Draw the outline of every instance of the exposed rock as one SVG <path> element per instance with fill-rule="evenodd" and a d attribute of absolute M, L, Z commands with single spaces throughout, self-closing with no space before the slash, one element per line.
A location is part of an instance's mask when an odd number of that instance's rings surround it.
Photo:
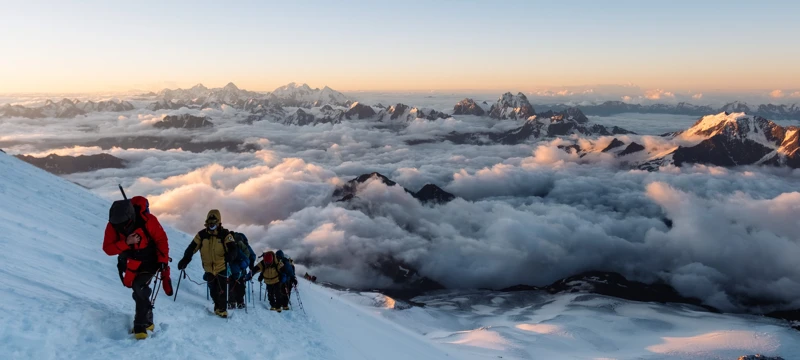
<path fill-rule="evenodd" d="M 426 292 L 444 289 L 445 287 L 439 283 L 429 278 L 422 276 L 415 268 L 401 260 L 389 256 L 385 256 L 370 264 L 370 265 L 380 273 L 385 276 L 389 277 L 394 283 L 393 287 L 386 289 L 380 289 L 380 293 L 403 300 L 409 300 Z"/>
<path fill-rule="evenodd" d="M 284 119 L 283 123 L 287 125 L 294 125 L 299 126 L 314 125 L 316 119 L 314 115 L 305 111 L 302 109 L 297 109 L 296 112 L 290 115 Z"/>
<path fill-rule="evenodd" d="M 610 144 L 600 152 L 607 152 L 614 149 L 625 145 L 624 143 L 616 138 L 614 138 Z"/>
<path fill-rule="evenodd" d="M 404 104 L 398 103 L 397 105 L 391 106 L 387 109 L 387 113 L 389 114 L 389 120 L 395 120 L 399 118 L 407 112 L 409 108 L 410 107 Z"/>
<path fill-rule="evenodd" d="M 16 157 L 35 166 L 52 173 L 58 175 L 86 172 L 109 168 L 125 168 L 125 161 L 109 154 L 84 155 L 76 156 L 60 156 L 55 154 L 51 154 L 45 157 L 36 157 L 24 155 L 17 155 Z"/>
<path fill-rule="evenodd" d="M 626 155 L 635 153 L 640 151 L 645 150 L 645 147 L 635 142 L 633 142 L 627 146 L 623 151 L 618 154 L 618 156 L 624 156 Z"/>
<path fill-rule="evenodd" d="M 780 357 L 775 357 L 765 356 L 758 354 L 756 355 L 751 355 L 741 356 L 737 359 L 740 360 L 784 360 L 784 358 Z"/>
<path fill-rule="evenodd" d="M 445 191 L 436 185 L 432 184 L 427 184 L 417 192 L 412 195 L 419 200 L 424 203 L 431 203 L 442 204 L 447 203 L 455 199 L 455 195 Z"/>
<path fill-rule="evenodd" d="M 377 172 L 364 174 L 347 182 L 341 187 L 336 189 L 332 196 L 338 198 L 337 202 L 344 202 L 349 201 L 357 197 L 358 186 L 372 179 L 377 179 L 387 186 L 398 186 L 398 184 L 387 177 Z M 455 196 L 445 191 L 439 187 L 433 184 L 427 184 L 418 192 L 414 192 L 408 189 L 403 188 L 405 192 L 411 195 L 423 203 L 443 204 L 454 200 Z"/>
<path fill-rule="evenodd" d="M 160 129 L 176 128 L 187 129 L 198 129 L 212 127 L 215 125 L 206 117 L 196 116 L 189 114 L 181 114 L 179 115 L 170 115 L 166 116 L 160 121 L 154 124 L 153 127 Z"/>
<path fill-rule="evenodd" d="M 346 119 L 365 119 L 370 118 L 375 116 L 376 114 L 375 110 L 370 106 L 362 104 L 358 102 L 354 102 L 350 107 L 345 113 Z"/>
<path fill-rule="evenodd" d="M 453 115 L 467 115 L 484 116 L 487 112 L 482 108 L 476 104 L 474 100 L 469 98 L 465 98 L 454 106 L 454 110 Z"/>
<path fill-rule="evenodd" d="M 633 301 L 667 303 L 682 303 L 696 305 L 711 311 L 718 312 L 718 310 L 702 304 L 700 299 L 682 296 L 671 286 L 665 283 L 646 284 L 641 282 L 631 281 L 616 272 L 589 271 L 557 281 L 545 288 L 549 293 L 573 293 L 580 292 L 600 294 Z"/>
<path fill-rule="evenodd" d="M 152 148 L 162 150 L 166 150 L 181 149 L 185 151 L 196 153 L 204 152 L 208 150 L 217 151 L 225 150 L 231 152 L 250 152 L 260 150 L 260 146 L 253 144 L 245 144 L 238 140 L 225 140 L 197 142 L 191 137 L 168 137 L 146 136 L 134 136 L 130 137 L 115 137 L 103 138 L 93 141 L 85 143 L 72 145 L 97 146 L 105 150 L 109 150 L 115 147 L 126 149 L 147 149 Z"/>
<path fill-rule="evenodd" d="M 498 100 L 490 109 L 489 116 L 496 119 L 527 119 L 535 114 L 534 108 L 532 106 L 525 95 L 521 92 L 515 95 L 508 92 L 500 96 Z"/>

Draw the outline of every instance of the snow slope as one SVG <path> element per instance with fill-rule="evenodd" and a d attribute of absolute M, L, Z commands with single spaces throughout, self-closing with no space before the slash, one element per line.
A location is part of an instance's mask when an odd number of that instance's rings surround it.
<path fill-rule="evenodd" d="M 107 256 L 101 251 L 102 239 L 109 203 L 84 189 L 0 152 L 0 310 L 0 359 L 270 359 L 407 359 L 410 353 L 418 359 L 453 358 L 425 339 L 333 296 L 332 291 L 309 284 L 301 279 L 300 289 L 307 315 L 297 310 L 279 314 L 263 309 L 263 302 L 245 312 L 237 309 L 227 320 L 211 315 L 212 306 L 205 296 L 205 287 L 183 280 L 176 301 L 160 292 L 154 312 L 155 332 L 146 341 L 136 341 L 127 333 L 132 323 L 133 307 L 131 291 L 121 285 L 116 270 L 116 258 Z M 172 258 L 177 260 L 191 238 L 187 235 L 168 228 Z M 188 268 L 189 276 L 196 280 L 203 277 L 198 254 Z M 177 285 L 178 272 L 173 269 L 173 282 Z"/>
<path fill-rule="evenodd" d="M 130 290 L 121 285 L 116 272 L 116 259 L 105 255 L 100 249 L 109 203 L 82 188 L 0 152 L 0 324 L 0 359 L 399 359 L 731 359 L 742 355 L 759 353 L 791 359 L 800 357 L 800 333 L 777 320 L 759 317 L 713 314 L 686 306 L 639 303 L 593 295 L 571 294 L 553 296 L 540 292 L 452 291 L 412 299 L 426 307 L 412 307 L 379 294 L 338 291 L 300 280 L 299 291 L 305 308 L 279 314 L 266 310 L 261 302 L 246 311 L 236 309 L 226 321 L 211 314 L 212 305 L 205 297 L 205 287 L 183 279 L 176 301 L 161 292 L 154 311 L 156 330 L 147 341 L 134 341 L 129 333 L 134 308 Z M 168 228 L 172 257 L 177 260 L 190 240 L 190 236 Z M 198 254 L 187 269 L 190 277 L 197 281 L 203 276 Z M 173 282 L 177 286 L 178 272 L 173 272 Z"/>

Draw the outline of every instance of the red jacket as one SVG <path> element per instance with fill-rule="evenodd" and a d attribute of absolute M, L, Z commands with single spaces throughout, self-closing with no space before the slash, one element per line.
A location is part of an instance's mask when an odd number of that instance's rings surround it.
<path fill-rule="evenodd" d="M 140 260 L 144 262 L 148 262 L 169 263 L 169 252 L 168 239 L 166 234 L 157 218 L 148 212 L 147 205 L 147 200 L 143 197 L 137 196 L 131 199 L 132 203 L 138 208 L 140 217 L 144 220 L 144 224 L 133 232 L 140 235 L 141 241 L 135 245 L 127 245 L 125 236 L 116 232 L 110 223 L 106 225 L 103 247 L 104 252 L 110 256 L 118 255 L 124 251 L 129 250 L 134 250 L 129 253 L 129 258 Z M 143 230 L 142 226 L 146 228 L 148 232 L 155 244 L 155 253 L 154 255 L 149 247 L 151 241 Z"/>

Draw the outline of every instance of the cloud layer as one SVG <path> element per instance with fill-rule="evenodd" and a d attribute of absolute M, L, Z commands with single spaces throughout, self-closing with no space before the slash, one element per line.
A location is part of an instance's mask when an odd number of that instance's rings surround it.
<path fill-rule="evenodd" d="M 221 209 L 225 226 L 245 232 L 258 250 L 282 248 L 320 278 L 350 286 L 367 287 L 391 286 L 390 280 L 375 272 L 370 265 L 388 256 L 416 267 L 420 273 L 450 287 L 503 287 L 522 283 L 540 285 L 586 270 L 618 271 L 636 280 L 669 282 L 685 295 L 701 297 L 709 305 L 735 311 L 758 300 L 787 308 L 800 306 L 800 271 L 796 265 L 800 248 L 795 230 L 800 196 L 800 172 L 783 169 L 726 169 L 702 166 L 663 169 L 657 173 L 623 170 L 616 158 L 600 153 L 581 158 L 557 148 L 563 141 L 507 146 L 477 146 L 436 143 L 408 146 L 405 140 L 430 138 L 453 131 L 501 131 L 520 125 L 514 121 L 500 122 L 469 116 L 433 121 L 418 121 L 397 128 L 363 121 L 311 127 L 288 126 L 266 122 L 242 125 L 245 115 L 231 109 L 207 110 L 146 111 L 140 108 L 126 113 L 99 113 L 73 119 L 7 119 L 0 124 L 0 139 L 12 153 L 92 154 L 102 152 L 98 147 L 73 147 L 69 142 L 114 135 L 189 136 L 201 140 L 234 139 L 260 145 L 261 151 L 244 153 L 141 149 L 105 151 L 130 162 L 128 169 L 108 169 L 66 176 L 110 199 L 117 197 L 116 183 L 122 183 L 131 194 L 148 195 L 154 212 L 164 221 L 192 234 L 201 229 L 205 213 L 212 208 Z M 333 189 L 356 175 L 378 171 L 413 191 L 433 182 L 462 198 L 442 206 L 424 206 L 405 192 L 376 182 L 365 183 L 353 203 L 332 203 Z M 182 113 L 209 116 L 216 125 L 212 130 L 189 132 L 181 129 L 157 130 L 151 125 L 165 115 Z M 685 128 L 691 117 L 613 117 L 615 124 L 624 120 L 641 127 L 637 132 L 654 134 Z M 674 145 L 659 137 L 630 136 L 650 150 Z M 612 138 L 579 140 L 583 149 L 608 145 Z M 428 107 L 413 100 L 398 99 L 411 105 Z M 36 144 L 41 138 L 58 140 Z"/>

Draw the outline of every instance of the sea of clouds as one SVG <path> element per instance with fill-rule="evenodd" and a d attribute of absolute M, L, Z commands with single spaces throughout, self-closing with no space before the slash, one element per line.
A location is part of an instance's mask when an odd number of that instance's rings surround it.
<path fill-rule="evenodd" d="M 247 233 L 256 250 L 283 249 L 309 271 L 328 281 L 354 287 L 385 287 L 392 283 L 369 265 L 389 256 L 412 266 L 422 274 L 451 288 L 500 288 L 518 284 L 543 285 L 586 270 L 616 271 L 640 281 L 665 280 L 683 294 L 724 310 L 740 310 L 758 300 L 785 308 L 800 307 L 800 247 L 796 221 L 800 210 L 800 170 L 750 168 L 728 169 L 704 166 L 668 167 L 654 173 L 627 169 L 612 157 L 597 153 L 585 158 L 559 150 L 560 140 L 516 145 L 472 146 L 440 142 L 409 146 L 405 140 L 431 138 L 454 131 L 502 131 L 520 125 L 513 121 L 501 122 L 469 116 L 435 121 L 419 120 L 401 128 L 384 128 L 367 121 L 303 127 L 264 122 L 247 125 L 240 123 L 246 116 L 230 109 L 150 111 L 141 108 L 123 113 L 96 113 L 73 119 L 4 119 L 0 121 L 0 145 L 10 153 L 74 155 L 108 153 L 128 161 L 127 169 L 107 169 L 65 176 L 109 199 L 118 198 L 116 185 L 121 182 L 130 194 L 149 196 L 152 211 L 163 221 L 192 234 L 201 229 L 206 212 L 213 207 L 221 210 L 225 227 Z M 165 151 L 150 149 L 103 149 L 75 144 L 105 136 L 186 136 L 186 130 L 157 130 L 151 126 L 165 115 L 179 113 L 209 116 L 216 125 L 215 129 L 190 133 L 197 140 L 237 140 L 257 144 L 262 150 L 250 153 Z M 445 205 L 423 205 L 400 188 L 371 181 L 360 186 L 358 198 L 346 204 L 331 197 L 336 187 L 359 175 L 378 171 L 412 191 L 432 182 L 460 197 Z M 684 129 L 692 121 L 680 116 L 645 116 L 641 123 L 625 118 L 645 135 L 631 137 L 650 149 L 669 145 L 653 134 Z M 452 103 L 436 105 L 430 98 L 420 97 L 430 107 L 444 109 Z M 394 100 L 416 106 L 414 97 Z M 180 252 L 186 244 L 172 243 L 172 250 Z M 611 137 L 591 141 L 608 144 Z"/>

